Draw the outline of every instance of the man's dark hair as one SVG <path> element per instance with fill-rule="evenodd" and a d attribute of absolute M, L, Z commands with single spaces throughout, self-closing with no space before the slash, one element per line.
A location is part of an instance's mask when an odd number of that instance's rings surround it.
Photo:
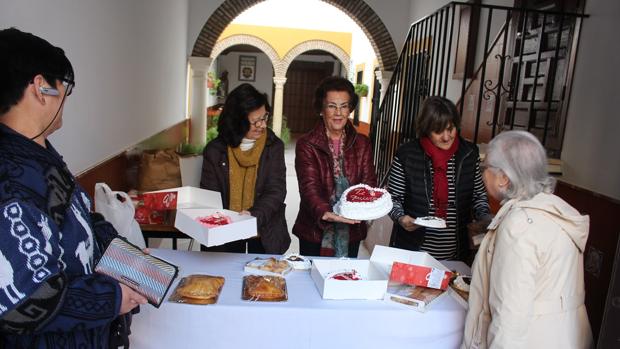
<path fill-rule="evenodd" d="M 218 137 L 221 137 L 227 145 L 234 148 L 238 146 L 243 138 L 250 129 L 250 124 L 248 120 L 248 115 L 252 112 L 264 106 L 267 112 L 271 112 L 271 110 L 266 93 L 261 93 L 250 84 L 244 83 L 235 88 L 227 97 L 218 121 Z"/>
<path fill-rule="evenodd" d="M 431 132 L 439 133 L 446 129 L 448 126 L 452 125 L 458 130 L 460 130 L 461 117 L 456 107 L 453 102 L 446 98 L 438 96 L 430 96 L 424 101 L 415 121 L 416 135 L 419 138 L 429 136 Z"/>
<path fill-rule="evenodd" d="M 354 110 L 357 106 L 358 102 L 358 97 L 355 93 L 354 87 L 352 83 L 348 80 L 344 78 L 335 76 L 331 76 L 326 78 L 321 81 L 316 89 L 313 104 L 314 108 L 317 113 L 321 112 L 323 108 L 323 103 L 326 96 L 328 92 L 333 91 L 343 91 L 348 93 L 350 97 L 349 103 L 350 105 L 350 110 Z"/>
<path fill-rule="evenodd" d="M 7 112 L 22 99 L 25 89 L 37 74 L 41 74 L 54 88 L 59 80 L 74 81 L 74 73 L 72 65 L 61 48 L 53 46 L 49 42 L 30 33 L 23 32 L 15 28 L 0 30 L 0 116 Z"/>

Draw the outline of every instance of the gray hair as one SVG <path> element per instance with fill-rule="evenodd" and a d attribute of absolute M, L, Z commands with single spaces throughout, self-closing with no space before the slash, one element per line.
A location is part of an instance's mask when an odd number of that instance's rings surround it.
<path fill-rule="evenodd" d="M 553 192 L 555 185 L 555 179 L 548 175 L 547 168 L 548 161 L 545 150 L 537 138 L 529 132 L 523 131 L 506 131 L 493 138 L 488 147 L 485 163 L 490 169 L 496 171 L 500 170 L 507 176 L 510 181 L 508 188 L 503 194 L 505 199 L 512 199 L 527 200 L 542 192 L 549 193 Z"/>

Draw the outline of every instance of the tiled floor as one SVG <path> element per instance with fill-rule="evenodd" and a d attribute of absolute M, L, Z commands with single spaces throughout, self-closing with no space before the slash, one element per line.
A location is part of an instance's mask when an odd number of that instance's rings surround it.
<path fill-rule="evenodd" d="M 289 232 L 291 231 L 298 212 L 300 199 L 297 181 L 297 175 L 295 169 L 295 144 L 293 140 L 285 147 L 285 160 L 287 171 L 286 175 L 287 189 L 287 195 L 285 200 L 286 208 L 286 218 Z M 151 239 L 150 246 L 154 247 L 171 248 L 171 242 L 158 239 Z M 287 252 L 288 253 L 295 253 L 299 252 L 299 242 L 298 238 L 291 234 L 291 244 Z M 189 249 L 189 240 L 178 240 L 178 250 L 185 250 Z M 369 254 L 363 243 L 361 244 L 358 258 L 367 258 Z M 192 250 L 199 250 L 199 245 L 195 242 L 192 247 Z"/>

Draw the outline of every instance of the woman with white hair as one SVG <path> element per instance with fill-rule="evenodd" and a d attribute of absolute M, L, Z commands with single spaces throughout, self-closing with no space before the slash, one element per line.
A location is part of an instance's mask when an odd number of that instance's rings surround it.
<path fill-rule="evenodd" d="M 544 148 L 532 134 L 522 131 L 508 131 L 500 134 L 491 141 L 482 167 L 484 183 L 489 194 L 503 204 L 489 227 L 473 265 L 468 311 L 462 348 L 592 348 L 592 335 L 584 303 L 583 253 L 589 232 L 589 216 L 584 216 L 560 198 L 552 194 L 556 181 L 547 174 L 547 160 Z"/>

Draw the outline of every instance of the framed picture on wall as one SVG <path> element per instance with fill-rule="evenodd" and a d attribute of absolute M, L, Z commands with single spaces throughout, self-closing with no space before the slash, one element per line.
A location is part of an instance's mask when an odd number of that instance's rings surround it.
<path fill-rule="evenodd" d="M 239 72 L 238 81 L 255 81 L 256 77 L 256 56 L 249 56 L 239 55 Z"/>

